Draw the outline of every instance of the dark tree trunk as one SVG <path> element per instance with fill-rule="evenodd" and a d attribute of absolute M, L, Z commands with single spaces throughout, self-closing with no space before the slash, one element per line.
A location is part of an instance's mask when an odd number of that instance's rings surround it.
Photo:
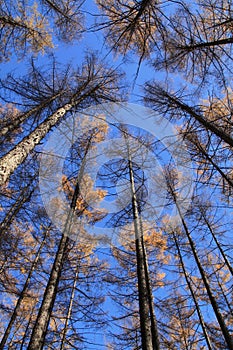
<path fill-rule="evenodd" d="M 190 246 L 199 271 L 206 290 L 211 304 L 220 327 L 224 338 L 230 350 L 233 350 L 233 340 L 231 335 L 224 321 L 224 319 L 219 309 L 218 304 L 212 292 L 209 281 L 204 270 L 200 260 L 198 256 L 194 241 L 192 239 L 185 221 L 181 212 L 179 204 L 178 204 L 175 192 L 168 180 L 168 187 L 169 191 L 172 196 L 178 211 L 180 219 L 181 219 L 182 225 L 186 235 Z"/>
<path fill-rule="evenodd" d="M 200 308 L 197 300 L 187 273 L 186 270 L 185 265 L 183 260 L 181 251 L 176 237 L 175 233 L 173 233 L 173 237 L 175 242 L 175 244 L 179 258 L 184 276 L 188 287 L 195 305 L 195 306 L 198 316 L 203 332 L 208 349 L 211 350 L 213 349 L 207 331 L 206 327 Z"/>
<path fill-rule="evenodd" d="M 10 320 L 8 324 L 0 344 L 0 350 L 4 350 L 4 347 L 10 334 L 11 330 L 18 315 L 21 305 L 22 302 L 25 296 L 31 279 L 33 272 L 35 269 L 41 253 L 41 251 L 44 245 L 48 230 L 46 232 L 38 250 L 29 272 L 23 288 L 18 299 L 15 307 Z"/>
<path fill-rule="evenodd" d="M 156 322 L 153 309 L 153 300 L 149 277 L 149 273 L 143 238 L 143 232 L 141 232 L 141 228 L 138 207 L 135 188 L 134 177 L 131 158 L 129 152 L 129 168 L 131 188 L 132 201 L 135 235 L 136 254 L 137 268 L 138 288 L 139 304 L 140 324 L 142 344 L 142 350 L 159 350 L 159 344 L 157 328 Z"/>

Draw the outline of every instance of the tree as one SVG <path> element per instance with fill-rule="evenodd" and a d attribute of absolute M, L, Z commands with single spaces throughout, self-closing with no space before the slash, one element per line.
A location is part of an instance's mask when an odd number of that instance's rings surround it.
<path fill-rule="evenodd" d="M 233 349 L 232 338 L 233 305 L 232 290 L 233 263 L 232 252 L 232 140 L 232 2 L 211 0 L 191 2 L 175 1 L 129 1 L 123 0 L 90 2 L 67 0 L 13 1 L 0 0 L 0 50 L 2 67 L 0 81 L 0 132 L 1 234 L 0 278 L 1 348 L 18 349 L 94 349 L 102 347 L 125 350 L 154 349 Z M 140 94 L 137 81 L 145 92 L 142 104 L 148 105 L 176 128 L 179 140 L 186 150 L 185 157 L 175 143 L 171 149 L 162 134 L 155 137 L 148 133 L 149 122 L 141 132 L 134 126 L 110 123 L 107 128 L 104 122 L 105 111 L 89 120 L 86 114 L 94 112 L 98 103 L 121 101 L 122 96 L 135 102 Z M 53 175 L 57 176 L 54 160 L 48 156 L 47 187 L 39 187 L 39 169 L 46 170 L 43 146 L 55 129 L 65 125 L 64 137 L 70 137 L 73 145 L 65 158 L 59 182 L 52 192 Z M 109 145 L 100 158 L 106 158 L 93 179 L 91 165 L 86 167 L 86 159 L 99 162 L 97 151 L 105 139 Z M 130 79 L 136 62 L 137 73 L 132 84 L 134 91 L 121 82 L 122 75 L 115 66 L 126 71 L 126 77 Z M 109 236 L 97 234 L 106 230 L 115 240 L 107 250 L 97 244 L 110 244 Z M 192 184 L 187 195 L 191 203 L 183 195 L 183 188 L 192 177 Z M 75 68 L 76 62 L 64 63 L 68 60 L 67 53 L 71 51 L 80 68 Z M 189 156 L 192 162 L 183 162 L 182 166 L 186 171 L 184 175 L 177 164 Z M 68 135 L 69 120 L 74 115 L 72 136 Z M 121 147 L 116 147 L 111 138 L 121 137 Z M 112 215 L 110 202 L 114 197 L 117 209 Z M 102 210 L 99 204 L 104 197 L 107 209 Z M 83 134 L 78 133 L 86 122 L 87 127 Z M 84 60 L 78 53 L 88 50 Z M 53 199 L 47 204 L 43 202 L 46 196 Z M 82 118 L 78 120 L 76 114 L 83 110 Z M 4 71 L 9 69 L 8 60 L 15 72 Z M 162 165 L 155 172 L 154 163 Z M 60 55 L 61 63 L 57 62 L 56 56 Z M 152 123 L 154 113 L 148 115 Z M 62 148 L 62 139 L 57 141 Z"/>
<path fill-rule="evenodd" d="M 113 98 L 109 95 L 112 89 L 112 84 L 115 91 L 114 85 L 117 74 L 112 70 L 107 71 L 100 66 L 96 65 L 94 57 L 88 57 L 86 63 L 83 67 L 81 76 L 77 75 L 76 78 L 77 85 L 68 102 L 59 108 L 42 122 L 27 136 L 1 159 L 0 164 L 0 170 L 1 178 L 0 183 L 4 184 L 7 180 L 12 172 L 24 161 L 29 154 L 41 141 L 52 128 L 70 111 L 76 107 L 81 107 L 86 100 L 98 101 L 111 99 Z"/>
<path fill-rule="evenodd" d="M 231 350 L 233 347 L 232 338 L 229 331 L 227 326 L 221 313 L 216 299 L 213 293 L 207 276 L 199 258 L 194 241 L 193 240 L 187 226 L 181 211 L 180 205 L 176 195 L 176 175 L 171 171 L 166 170 L 165 176 L 167 183 L 169 193 L 172 197 L 177 209 L 179 217 L 181 221 L 184 231 L 186 235 L 196 263 L 204 285 L 205 287 L 211 304 L 217 319 L 226 343 Z"/>
<path fill-rule="evenodd" d="M 8 74 L 6 79 L 1 79 L 1 86 L 2 92 L 1 99 L 3 100 L 4 104 L 2 108 L 2 115 L 1 122 L 3 127 L 0 134 L 2 143 L 5 143 L 8 138 L 17 136 L 15 134 L 25 128 L 25 124 L 32 127 L 29 121 L 35 125 L 36 125 L 43 120 L 45 115 L 55 111 L 60 105 L 66 102 L 71 92 L 72 80 L 71 66 L 60 67 L 54 56 L 45 67 L 37 67 L 33 59 L 29 62 L 29 66 L 26 76 L 16 77 L 12 74 Z M 13 144 L 14 140 L 10 139 Z"/>
<path fill-rule="evenodd" d="M 227 75 L 232 73 L 231 62 L 231 53 L 233 40 L 231 29 L 232 23 L 231 14 L 231 5 L 225 1 L 218 3 L 211 0 L 206 2 L 200 1 L 197 5 L 180 3 L 174 14 L 171 16 L 165 40 L 161 44 L 162 48 L 160 57 L 154 59 L 154 67 L 158 69 L 164 68 L 173 72 L 177 70 L 183 73 L 192 81 L 199 81 L 201 84 L 209 82 L 212 74 L 216 77 L 216 81 L 221 85 L 227 83 Z"/>
<path fill-rule="evenodd" d="M 42 6 L 44 6 L 46 10 L 46 16 L 51 16 L 54 20 L 54 30 L 57 35 L 59 39 L 65 42 L 71 42 L 75 40 L 79 40 L 84 30 L 84 22 L 82 9 L 83 1 L 75 1 L 71 0 L 67 1 L 47 0 L 41 0 Z"/>
<path fill-rule="evenodd" d="M 22 304 L 28 296 L 27 295 L 27 289 L 28 289 L 31 278 L 40 257 L 41 251 L 45 242 L 47 233 L 48 233 L 49 229 L 49 227 L 45 232 L 44 237 L 39 247 L 32 264 L 29 272 L 22 290 L 19 296 L 15 307 L 2 339 L 0 345 L 0 349 L 3 350 L 8 338 L 15 321 L 20 311 Z"/>
<path fill-rule="evenodd" d="M 22 57 L 29 51 L 36 53 L 42 52 L 49 48 L 53 48 L 51 32 L 47 30 L 48 22 L 38 10 L 37 5 L 31 6 L 27 3 L 15 3 L 12 0 L 10 4 L 8 4 L 3 0 L 0 4 L 0 26 L 1 44 L 0 48 L 1 56 L 1 61 L 5 60 L 9 60 L 12 51 L 14 51 L 18 57 Z"/>
<path fill-rule="evenodd" d="M 119 125 L 119 130 L 123 137 L 124 143 L 122 149 L 115 149 L 111 152 L 111 156 L 116 155 L 123 158 L 114 165 L 108 164 L 110 171 L 99 175 L 104 179 L 106 176 L 107 180 L 111 176 L 112 181 L 117 181 L 113 178 L 127 178 L 129 182 L 129 188 L 125 195 L 126 195 L 131 203 L 113 218 L 116 226 L 123 225 L 124 221 L 133 220 L 134 243 L 137 283 L 138 307 L 140 319 L 140 329 L 142 349 L 159 349 L 159 343 L 157 325 L 154 310 L 153 296 L 146 250 L 144 239 L 143 223 L 141 222 L 140 215 L 145 199 L 143 197 L 144 193 L 143 192 L 143 180 L 137 172 L 140 168 L 138 164 L 134 164 L 132 160 L 137 151 L 134 144 L 132 143 L 131 134 L 123 125 Z M 143 165 L 146 159 L 140 159 Z"/>
<path fill-rule="evenodd" d="M 119 1 L 117 0 L 113 3 L 109 1 L 98 1 L 96 2 L 103 13 L 103 18 L 107 17 L 107 19 L 97 25 L 106 29 L 106 35 L 107 41 L 113 48 L 115 52 L 119 52 L 125 54 L 130 50 L 134 51 L 139 55 L 141 59 L 150 56 L 152 49 L 156 44 L 157 34 L 156 32 L 164 29 L 162 21 L 162 13 L 158 4 L 154 1 Z"/>
<path fill-rule="evenodd" d="M 66 1 L 42 0 L 33 4 L 28 1 L 17 2 L 13 0 L 9 2 L 2 0 L 0 4 L 0 29 L 1 43 L 0 47 L 1 57 L 1 61 L 5 61 L 9 60 L 13 52 L 20 59 L 24 58 L 29 53 L 36 55 L 43 54 L 54 47 L 54 43 L 53 32 L 57 34 L 58 38 L 66 42 L 70 42 L 79 39 L 83 30 L 83 15 L 80 8 L 83 2 L 75 1 Z"/>
<path fill-rule="evenodd" d="M 70 210 L 66 219 L 64 230 L 61 237 L 49 278 L 34 327 L 28 347 L 28 349 L 41 349 L 44 343 L 47 330 L 56 297 L 58 286 L 64 263 L 67 258 L 67 253 L 69 249 L 70 243 L 69 237 L 71 232 L 71 228 L 73 217 L 75 214 L 79 216 L 86 215 L 91 221 L 96 214 L 87 211 L 85 203 L 80 202 L 80 194 L 80 184 L 84 177 L 84 172 L 87 154 L 95 141 L 99 141 L 104 137 L 102 136 L 98 135 L 104 131 L 103 126 L 99 131 L 98 126 L 90 125 L 93 129 L 92 133 L 87 135 L 87 139 L 85 141 L 85 147 L 83 157 L 81 161 L 78 177 L 74 180 L 75 186 L 73 190 L 68 180 L 64 179 L 64 189 L 67 191 L 71 201 Z M 63 344 L 65 337 L 65 330 L 63 336 Z M 78 146 L 81 147 L 81 141 Z M 79 232 L 77 232 L 78 236 Z"/>
<path fill-rule="evenodd" d="M 167 91 L 157 84 L 147 83 L 145 90 L 146 92 L 145 101 L 152 106 L 157 110 L 161 111 L 162 114 L 165 111 L 169 113 L 171 117 L 176 116 L 176 118 L 180 118 L 184 117 L 185 121 L 189 118 L 198 122 L 200 126 L 211 132 L 218 137 L 227 144 L 232 147 L 233 145 L 233 140 L 229 132 L 227 125 L 218 125 L 218 119 L 214 120 L 216 121 L 211 120 L 208 114 L 203 113 L 203 109 L 198 106 L 190 106 L 183 101 L 180 97 Z"/>

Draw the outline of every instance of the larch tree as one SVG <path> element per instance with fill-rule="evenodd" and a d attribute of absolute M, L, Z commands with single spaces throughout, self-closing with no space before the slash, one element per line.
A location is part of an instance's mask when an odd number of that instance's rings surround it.
<path fill-rule="evenodd" d="M 29 49 L 32 52 L 38 53 L 52 47 L 53 46 L 51 32 L 48 28 L 48 20 L 39 12 L 36 2 L 33 7 L 27 3 L 11 1 L 10 4 L 3 0 L 0 4 L 0 26 L 1 44 L 0 48 L 1 56 L 1 61 L 8 60 L 13 50 L 18 57 L 23 57 Z"/>
<path fill-rule="evenodd" d="M 233 142 L 232 131 L 232 43 L 232 2 L 227 0 L 187 1 L 122 0 L 104 1 L 44 0 L 30 1 L 0 0 L 0 104 L 0 173 L 1 195 L 0 275 L 1 349 L 96 349 L 101 346 L 110 349 L 134 350 L 177 349 L 193 350 L 198 349 L 233 349 L 232 242 L 232 196 L 233 190 L 232 153 Z M 187 180 L 180 172 L 165 140 L 152 137 L 152 144 L 148 140 L 147 122 L 140 137 L 135 127 L 109 124 L 107 140 L 118 135 L 125 140 L 121 151 L 112 144 L 105 153 L 113 158 L 100 167 L 96 179 L 91 178 L 91 169 L 85 165 L 88 150 L 95 151 L 107 134 L 106 124 L 102 129 L 99 123 L 103 116 L 95 116 L 88 132 L 77 138 L 66 158 L 57 192 L 58 197 L 46 207 L 42 197 L 51 194 L 49 184 L 44 192 L 39 188 L 40 168 L 44 154 L 43 146 L 55 129 L 85 108 L 93 106 L 93 111 L 98 103 L 121 101 L 128 98 L 136 102 L 140 94 L 141 103 L 150 107 L 163 119 L 175 126 L 179 138 L 192 162 L 183 164 L 193 181 L 189 206 L 180 193 Z M 113 214 L 96 209 L 105 195 L 111 198 L 117 196 L 118 210 Z M 109 237 L 92 235 L 96 231 L 107 229 L 117 240 L 106 250 L 97 248 L 99 243 L 109 244 Z M 155 156 L 164 168 L 151 174 L 153 162 L 145 159 L 148 154 Z M 131 81 L 135 94 L 127 95 L 128 82 L 122 82 L 119 65 Z M 51 216 L 51 211 L 63 220 L 64 225 L 60 231 Z M 47 179 L 51 181 L 56 172 L 50 159 Z M 86 115 L 75 127 L 73 138 L 87 120 Z M 66 52 L 76 58 L 67 64 Z M 10 64 L 15 66 L 14 71 L 5 73 Z M 99 159 L 94 151 L 93 163 Z M 182 157 L 177 147 L 175 156 Z M 164 202 L 162 211 L 157 210 Z M 108 265 L 102 256 L 109 259 Z M 153 113 L 148 117 L 153 120 Z"/>
<path fill-rule="evenodd" d="M 141 213 L 146 202 L 145 179 L 142 172 L 148 161 L 143 154 L 143 146 L 145 146 L 146 141 L 140 143 L 140 136 L 138 139 L 138 146 L 133 142 L 138 136 L 131 136 L 131 132 L 121 124 L 118 128 L 123 140 L 122 148 L 115 148 L 109 151 L 111 155 L 121 159 L 112 163 L 108 163 L 99 176 L 105 182 L 110 180 L 114 183 L 119 179 L 128 181 L 128 186 L 123 196 L 128 204 L 126 205 L 110 219 L 110 224 L 121 227 L 132 221 L 132 225 L 126 229 L 122 229 L 120 242 L 124 246 L 122 251 L 115 247 L 113 248 L 114 254 L 123 266 L 127 268 L 135 263 L 134 277 L 137 286 L 135 291 L 136 295 L 131 299 L 138 299 L 139 332 L 140 336 L 142 349 L 160 349 L 158 330 L 154 307 L 153 295 L 146 248 L 145 238 L 150 230 L 145 228 L 141 217 Z M 124 259 L 127 259 L 127 253 L 129 260 L 132 254 L 132 261 L 129 261 L 129 266 Z M 136 311 L 130 310 L 134 320 Z M 127 247 L 130 242 L 130 252 L 127 252 Z M 146 237 L 149 245 L 150 238 Z M 131 236 L 129 242 L 127 236 Z M 131 252 L 134 251 L 135 257 Z M 121 280 L 118 276 L 119 280 L 119 285 Z M 124 303 L 130 303 L 128 300 Z M 161 238 L 158 237 L 159 243 Z M 132 277 L 128 271 L 130 278 Z"/>
<path fill-rule="evenodd" d="M 10 2 L 3 0 L 0 3 L 0 31 L 1 43 L 0 48 L 1 56 L 0 60 L 4 62 L 9 60 L 13 53 L 20 59 L 24 58 L 28 53 L 36 55 L 50 51 L 54 46 L 55 39 L 53 33 L 55 33 L 60 40 L 67 42 L 71 42 L 75 40 L 79 40 L 84 29 L 83 24 L 83 13 L 80 8 L 83 1 L 55 1 L 43 0 L 32 3 L 28 0 L 19 2 L 12 0 Z"/>
<path fill-rule="evenodd" d="M 74 109 L 85 105 L 85 102 L 91 100 L 95 102 L 107 101 L 115 99 L 110 95 L 112 91 L 116 91 L 115 84 L 118 77 L 117 72 L 112 69 L 107 70 L 96 62 L 95 56 L 87 57 L 87 61 L 81 69 L 81 74 L 77 73 L 75 77 L 76 83 L 75 89 L 67 102 L 61 106 L 37 126 L 30 134 L 26 136 L 11 150 L 1 158 L 0 165 L 0 173 L 1 178 L 0 183 L 3 184 L 7 181 L 12 172 L 20 165 L 47 134 L 53 127 L 59 123 L 66 114 Z"/>
<path fill-rule="evenodd" d="M 203 262 L 201 262 L 196 246 L 186 222 L 186 221 L 182 213 L 181 207 L 176 193 L 177 191 L 177 176 L 175 172 L 171 169 L 165 169 L 165 176 L 167 184 L 167 188 L 169 193 L 173 200 L 176 206 L 179 219 L 181 222 L 182 229 L 183 229 L 185 234 L 196 264 L 200 275 L 211 305 L 215 314 L 217 320 L 219 324 L 222 334 L 229 349 L 233 349 L 232 337 L 229 330 L 224 318 L 220 310 L 220 306 L 214 294 L 209 278 L 208 273 L 205 271 Z"/>
<path fill-rule="evenodd" d="M 71 67 L 68 65 L 63 68 L 61 67 L 54 57 L 53 57 L 47 65 L 39 68 L 35 63 L 33 59 L 29 62 L 28 70 L 26 74 L 19 77 L 15 77 L 14 74 L 8 74 L 6 79 L 1 79 L 1 98 L 4 102 L 1 113 L 1 121 L 2 127 L 0 135 L 1 135 L 1 143 L 11 142 L 13 145 L 15 133 L 22 132 L 26 125 L 32 127 L 29 121 L 35 125 L 42 121 L 45 115 L 54 111 L 59 107 L 59 104 L 64 103 L 71 91 L 72 81 Z M 11 141 L 7 141 L 9 137 Z"/>
<path fill-rule="evenodd" d="M 93 220 L 95 221 L 101 218 L 102 216 L 90 210 L 82 197 L 82 194 L 80 188 L 81 182 L 85 181 L 85 169 L 87 154 L 94 145 L 104 139 L 104 133 L 106 129 L 106 126 L 90 123 L 90 130 L 86 136 L 84 133 L 85 140 L 81 139 L 76 146 L 81 157 L 77 176 L 69 179 L 63 178 L 63 183 L 64 191 L 67 192 L 68 199 L 70 200 L 70 209 L 67 216 L 61 238 L 58 246 L 53 264 L 40 307 L 30 340 L 28 347 L 28 349 L 42 349 L 47 331 L 55 301 L 59 283 L 64 265 L 68 252 L 71 248 L 72 244 L 70 241 L 71 229 L 74 216 L 82 218 L 84 215 L 90 222 Z M 85 246 L 85 241 L 89 239 L 85 235 L 85 229 L 81 227 L 75 227 L 77 237 L 80 242 L 84 241 L 84 248 Z M 100 198 L 104 194 L 100 191 L 95 195 Z M 64 342 L 66 335 L 66 331 L 65 328 L 63 332 Z M 89 182 L 86 187 L 87 190 L 91 191 Z M 82 152 L 82 145 L 84 145 L 84 149 Z M 68 310 L 69 314 L 72 310 Z M 70 315 L 67 319 L 69 321 Z"/>

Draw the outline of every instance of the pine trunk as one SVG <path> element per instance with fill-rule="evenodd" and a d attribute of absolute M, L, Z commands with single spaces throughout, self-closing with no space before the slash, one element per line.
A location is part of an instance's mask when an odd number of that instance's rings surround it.
<path fill-rule="evenodd" d="M 143 238 L 143 234 L 142 237 L 142 243 L 143 251 L 144 263 L 146 282 L 148 294 L 148 298 L 150 313 L 151 326 L 151 330 L 153 349 L 155 350 L 159 350 L 160 346 L 159 342 L 159 338 L 157 326 L 157 321 L 155 316 L 154 307 L 153 295 L 151 286 L 149 270 L 147 256 Z"/>
<path fill-rule="evenodd" d="M 18 213 L 24 204 L 30 200 L 33 193 L 35 189 L 28 190 L 30 184 L 29 184 L 22 190 L 19 196 L 16 200 L 15 203 L 13 203 L 0 225 L 1 234 L 0 241 L 1 243 L 1 239 L 4 238 L 4 234 L 9 228 L 12 222 L 15 218 Z"/>
<path fill-rule="evenodd" d="M 213 123 L 213 122 L 209 121 L 200 114 L 195 111 L 195 109 L 189 106 L 181 101 L 175 97 L 174 97 L 164 90 L 161 91 L 161 92 L 167 100 L 168 104 L 169 102 L 171 106 L 174 106 L 187 113 L 196 120 L 203 126 L 208 130 L 212 132 L 217 136 L 223 141 L 227 143 L 229 145 L 233 147 L 233 139 L 231 135 L 227 133 L 222 129 Z"/>
<path fill-rule="evenodd" d="M 208 220 L 204 214 L 203 212 L 202 215 L 202 216 L 211 234 L 213 239 L 221 254 L 222 258 L 230 272 L 233 278 L 233 269 L 225 253 L 216 236 L 216 235 L 212 229 Z"/>
<path fill-rule="evenodd" d="M 37 318 L 31 337 L 29 345 L 27 350 L 41 350 L 45 342 L 45 338 L 51 315 L 54 303 L 56 298 L 57 290 L 61 274 L 64 261 L 66 257 L 67 249 L 69 242 L 69 238 L 70 226 L 72 221 L 77 200 L 80 192 L 79 187 L 80 182 L 83 176 L 87 153 L 89 149 L 90 145 L 90 139 L 87 145 L 78 176 L 69 212 L 67 217 L 64 231 L 62 235 L 56 255 L 55 259 L 46 288 L 39 312 Z"/>

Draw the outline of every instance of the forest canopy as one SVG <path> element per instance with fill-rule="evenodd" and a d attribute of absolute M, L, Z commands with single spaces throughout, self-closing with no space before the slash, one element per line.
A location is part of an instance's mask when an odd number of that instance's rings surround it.
<path fill-rule="evenodd" d="M 232 160 L 233 142 L 233 88 L 232 84 L 233 72 L 233 14 L 231 0 L 161 1 L 95 0 L 0 0 L 0 177 L 1 193 L 0 216 L 0 350 L 82 349 L 163 350 L 233 349 L 233 240 L 232 236 L 233 180 Z"/>

